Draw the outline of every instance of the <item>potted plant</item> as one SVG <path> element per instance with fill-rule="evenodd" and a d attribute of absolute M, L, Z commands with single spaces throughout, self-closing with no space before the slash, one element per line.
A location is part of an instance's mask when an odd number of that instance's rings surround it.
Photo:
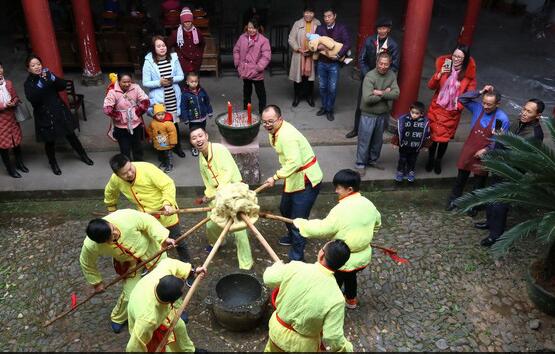
<path fill-rule="evenodd" d="M 534 143 L 511 133 L 496 135 L 496 141 L 504 146 L 504 149 L 495 149 L 486 154 L 482 160 L 483 164 L 487 170 L 502 178 L 501 182 L 485 188 L 464 195 L 455 201 L 461 212 L 465 212 L 476 206 L 497 202 L 511 204 L 518 207 L 524 207 L 533 212 L 534 216 L 520 223 L 505 231 L 497 241 L 491 246 L 491 253 L 496 258 L 500 257 L 507 253 L 515 242 L 523 237 L 534 236 L 538 242 L 545 245 L 547 250 L 545 257 L 532 262 L 527 274 L 528 294 L 533 303 L 542 311 L 551 315 L 555 315 L 555 151 L 544 143 Z M 555 117 L 546 120 L 546 125 L 550 133 L 552 142 L 555 143 Z"/>

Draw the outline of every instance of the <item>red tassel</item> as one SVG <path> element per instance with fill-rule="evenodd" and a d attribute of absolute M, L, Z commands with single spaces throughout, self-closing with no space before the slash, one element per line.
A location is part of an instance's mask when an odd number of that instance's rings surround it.
<path fill-rule="evenodd" d="M 71 308 L 74 309 L 76 307 L 77 303 L 77 297 L 75 293 L 72 293 L 71 296 Z"/>
<path fill-rule="evenodd" d="M 397 251 L 390 249 L 378 246 L 372 246 L 372 247 L 380 249 L 382 251 L 391 258 L 391 259 L 399 264 L 405 264 L 409 263 L 408 259 L 398 256 Z"/>

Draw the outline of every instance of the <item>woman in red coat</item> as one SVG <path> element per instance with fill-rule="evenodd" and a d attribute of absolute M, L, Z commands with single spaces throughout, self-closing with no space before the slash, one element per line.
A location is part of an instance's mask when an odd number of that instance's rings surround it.
<path fill-rule="evenodd" d="M 16 106 L 21 103 L 11 81 L 4 78 L 4 71 L 3 66 L 0 62 L 0 155 L 10 176 L 14 178 L 21 178 L 21 175 L 17 172 L 16 168 L 25 173 L 30 172 L 23 163 L 21 150 L 20 146 L 22 138 L 22 134 L 20 126 L 15 117 Z M 11 148 L 15 156 L 15 166 L 10 162 L 9 152 Z"/>
<path fill-rule="evenodd" d="M 463 108 L 463 105 L 458 101 L 458 97 L 467 91 L 472 91 L 476 89 L 476 65 L 474 60 L 470 55 L 470 49 L 465 45 L 459 44 L 451 54 L 438 57 L 436 61 L 436 70 L 433 76 L 429 79 L 428 86 L 430 89 L 435 90 L 428 112 L 428 116 L 430 123 L 431 139 L 433 143 L 429 150 L 429 157 L 426 167 L 427 172 L 433 169 L 436 174 L 441 174 L 441 160 L 445 153 L 450 140 L 454 138 L 459 123 Z"/>

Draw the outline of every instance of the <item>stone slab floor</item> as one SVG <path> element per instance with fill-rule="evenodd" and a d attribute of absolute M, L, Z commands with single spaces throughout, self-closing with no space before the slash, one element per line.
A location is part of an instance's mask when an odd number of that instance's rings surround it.
<path fill-rule="evenodd" d="M 432 190 L 422 187 L 406 190 L 366 193 L 382 212 L 384 228 L 375 236 L 375 243 L 393 248 L 410 260 L 410 265 L 398 265 L 376 250 L 370 267 L 359 274 L 359 309 L 346 311 L 345 332 L 357 351 L 520 351 L 555 350 L 555 318 L 539 313 L 528 300 L 524 278 L 527 265 L 542 249 L 530 241 L 522 242 L 505 258 L 496 263 L 478 243 L 486 235 L 472 227 L 472 219 L 466 216 L 447 213 L 442 208 L 447 190 Z M 45 329 L 40 324 L 70 306 L 70 295 L 73 291 L 83 300 L 90 290 L 80 272 L 78 258 L 85 228 L 93 210 L 103 210 L 101 199 L 0 202 L 0 245 L 3 255 L 0 259 L 0 348 L 11 351 L 124 351 L 128 338 L 127 330 L 117 335 L 112 333 L 109 324 L 109 314 L 119 293 L 119 287 L 110 289 L 73 314 Z M 253 332 L 235 333 L 225 330 L 216 323 L 204 302 L 214 279 L 236 268 L 235 248 L 229 241 L 209 268 L 209 276 L 195 295 L 189 309 L 190 322 L 188 328 L 191 337 L 198 347 L 221 351 L 261 351 L 267 339 L 266 318 Z M 276 242 L 286 229 L 279 223 L 262 220 L 256 224 L 280 256 L 285 258 L 287 249 Z M 196 232 L 188 241 L 197 265 L 206 258 L 204 234 Z M 255 271 L 260 275 L 270 263 L 269 258 L 253 236 L 251 243 L 256 261 Z M 318 200 L 311 217 L 323 217 L 335 203 L 335 195 L 323 193 Z M 278 196 L 260 196 L 262 209 L 277 212 Z M 309 241 L 306 253 L 308 262 L 312 262 L 322 242 Z M 105 258 L 101 263 L 106 282 L 114 276 L 109 260 Z M 201 214 L 182 218 L 183 227 L 189 227 L 201 219 Z M 180 199 L 181 206 L 192 206 L 192 199 Z"/>

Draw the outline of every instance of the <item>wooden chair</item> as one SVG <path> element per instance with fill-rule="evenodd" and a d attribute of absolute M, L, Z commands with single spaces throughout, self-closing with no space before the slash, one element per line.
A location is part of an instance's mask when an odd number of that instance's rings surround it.
<path fill-rule="evenodd" d="M 126 32 L 99 32 L 97 35 L 97 45 L 99 53 L 100 61 L 101 66 L 112 68 L 134 68 L 135 73 L 136 75 L 141 73 L 141 62 L 138 55 L 137 44 L 136 42 L 132 41 Z"/>
<path fill-rule="evenodd" d="M 215 38 L 211 36 L 204 37 L 206 45 L 204 50 L 202 62 L 201 66 L 200 71 L 216 71 L 216 78 L 219 78 L 220 73 L 219 56 L 219 51 L 217 45 L 216 47 L 216 42 Z"/>
<path fill-rule="evenodd" d="M 77 121 L 77 126 L 79 126 L 77 115 L 80 107 L 82 111 L 84 121 L 87 121 L 86 113 L 85 109 L 84 100 L 84 94 L 76 94 L 75 89 L 74 81 L 66 79 L 66 92 L 68 97 L 69 107 L 73 112 L 73 114 Z"/>
<path fill-rule="evenodd" d="M 277 65 L 273 63 L 273 59 L 269 64 L 270 74 L 271 77 L 274 73 L 287 74 L 289 66 L 289 52 L 288 37 L 290 29 L 290 25 L 275 25 L 271 28 L 269 39 L 271 47 L 272 55 L 276 54 L 281 56 L 281 59 Z"/>

